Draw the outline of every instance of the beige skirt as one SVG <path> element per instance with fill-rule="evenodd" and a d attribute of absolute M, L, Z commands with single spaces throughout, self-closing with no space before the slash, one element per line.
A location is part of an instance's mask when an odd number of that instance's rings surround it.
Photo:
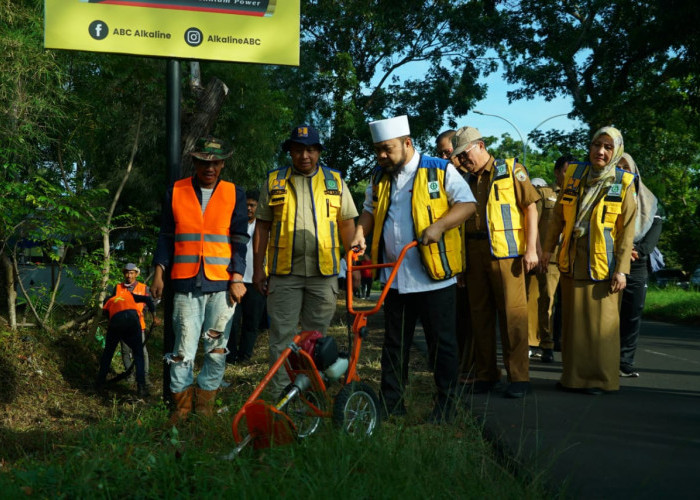
<path fill-rule="evenodd" d="M 564 387 L 577 389 L 596 388 L 608 391 L 619 391 L 619 363 L 620 359 L 619 314 L 622 293 L 611 294 L 609 281 L 597 282 L 582 280 L 575 280 L 567 276 L 561 275 L 562 307 L 562 352 L 563 370 L 560 382 Z"/>

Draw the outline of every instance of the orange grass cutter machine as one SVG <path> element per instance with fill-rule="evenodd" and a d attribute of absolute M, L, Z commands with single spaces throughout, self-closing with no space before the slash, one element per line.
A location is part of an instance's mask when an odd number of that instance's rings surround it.
<path fill-rule="evenodd" d="M 282 353 L 236 415 L 232 423 L 232 431 L 237 447 L 224 458 L 233 459 L 251 442 L 256 449 L 288 443 L 309 436 L 318 430 L 322 418 L 331 418 L 335 424 L 349 434 L 360 437 L 371 435 L 380 422 L 379 403 L 375 390 L 361 381 L 356 369 L 363 339 L 367 333 L 367 317 L 379 311 L 408 249 L 417 246 L 415 240 L 403 248 L 396 262 L 355 266 L 348 260 L 346 297 L 348 313 L 355 316 L 352 327 L 348 334 L 349 355 L 339 354 L 335 339 L 331 337 L 324 337 L 317 331 L 304 331 L 296 335 L 290 345 Z M 356 311 L 353 306 L 352 271 L 365 268 L 393 268 L 375 306 L 371 309 Z M 278 401 L 274 404 L 266 402 L 260 396 L 275 374 L 284 365 L 291 382 L 283 391 Z M 334 398 L 328 393 L 328 386 L 335 381 L 342 381 L 342 386 Z M 352 248 L 353 255 L 358 254 L 358 248 Z M 241 424 L 245 416 L 245 425 Z"/>

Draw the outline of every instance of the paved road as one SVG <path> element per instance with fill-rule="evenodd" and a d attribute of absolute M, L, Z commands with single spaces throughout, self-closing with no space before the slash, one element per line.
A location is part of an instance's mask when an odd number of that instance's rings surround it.
<path fill-rule="evenodd" d="M 700 499 L 700 328 L 686 327 L 656 322 L 644 322 L 635 362 L 641 376 L 635 379 L 622 379 L 620 393 L 600 396 L 564 393 L 554 389 L 561 371 L 560 354 L 555 352 L 555 364 L 532 361 L 530 373 L 534 392 L 522 400 L 510 400 L 497 393 L 470 396 L 471 412 L 482 421 L 487 435 L 495 439 L 524 470 L 536 474 L 541 472 L 550 478 L 554 492 L 562 488 L 568 498 L 593 498 L 640 499 L 651 498 Z"/>

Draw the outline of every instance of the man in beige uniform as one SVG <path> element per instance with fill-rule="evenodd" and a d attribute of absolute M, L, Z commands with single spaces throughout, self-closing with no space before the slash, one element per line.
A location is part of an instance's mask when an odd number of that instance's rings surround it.
<path fill-rule="evenodd" d="M 274 363 L 296 334 L 300 322 L 302 331 L 315 330 L 325 333 L 335 312 L 338 289 L 337 276 L 340 270 L 340 240 L 347 249 L 355 231 L 354 219 L 358 214 L 349 190 L 338 171 L 329 168 L 319 162 L 322 147 L 318 133 L 312 126 L 303 125 L 293 129 L 289 139 L 283 145 L 283 150 L 289 152 L 293 165 L 268 172 L 268 179 L 262 190 L 256 215 L 257 221 L 254 238 L 254 268 L 253 283 L 267 298 L 267 308 L 270 319 L 269 339 L 271 363 Z M 284 370 L 280 370 L 273 380 L 272 389 L 280 392 L 290 381 Z M 266 254 L 270 278 L 268 283 L 264 262 Z"/>
<path fill-rule="evenodd" d="M 540 267 L 536 274 L 532 272 L 526 276 L 526 282 L 528 306 L 528 334 L 530 350 L 530 357 L 549 364 L 554 361 L 553 350 L 554 345 L 552 334 L 552 308 L 554 300 L 554 295 L 558 281 L 558 271 L 555 280 L 549 280 L 555 277 Z M 536 203 L 538 214 L 538 229 L 540 244 L 543 239 L 553 215 L 553 211 L 557 198 L 557 192 L 541 178 L 535 178 L 530 181 L 541 197 Z M 548 287 L 550 281 L 553 287 L 550 293 Z"/>
<path fill-rule="evenodd" d="M 537 274 L 537 280 L 532 280 L 528 287 L 529 327 L 529 346 L 540 346 L 541 351 L 531 357 L 540 357 L 542 362 L 548 363 L 554 360 L 553 352 L 556 345 L 560 343 L 561 331 L 561 311 L 554 312 L 555 302 L 560 276 L 558 265 L 555 258 L 549 264 L 540 269 L 541 274 Z M 538 204 L 538 212 L 540 212 L 539 227 L 539 241 L 543 244 L 554 216 L 554 209 L 569 163 L 578 161 L 570 154 L 566 154 L 557 159 L 554 166 L 555 183 L 550 186 L 537 188 L 542 199 Z M 552 254 L 558 255 L 558 246 Z M 560 301 L 557 301 L 557 307 L 560 307 Z"/>
<path fill-rule="evenodd" d="M 540 197 L 531 184 L 523 166 L 510 160 L 496 162 L 486 149 L 480 131 L 471 127 L 462 127 L 453 138 L 453 157 L 457 157 L 461 165 L 470 172 L 469 185 L 477 200 L 477 214 L 466 222 L 466 234 L 467 264 L 466 281 L 469 292 L 476 372 L 476 380 L 472 387 L 473 393 L 489 392 L 500 380 L 501 372 L 497 365 L 495 327 L 498 313 L 504 363 L 510 383 L 504 394 L 509 398 L 522 398 L 530 391 L 527 328 L 527 301 L 524 275 L 538 265 L 537 244 L 537 211 L 535 203 Z M 500 222 L 487 219 L 487 211 L 505 214 Z"/>
<path fill-rule="evenodd" d="M 469 311 L 469 299 L 464 274 L 457 275 L 456 302 L 456 333 L 458 348 L 460 383 L 466 383 L 474 378 L 473 335 L 471 329 L 471 319 Z M 440 133 L 436 138 L 436 148 L 437 156 L 450 161 L 465 180 L 469 180 L 469 172 L 461 166 L 458 159 L 452 156 L 454 149 L 452 145 L 452 140 L 457 130 L 449 129 Z M 461 228 L 463 239 L 465 232 L 464 223 Z M 465 257 L 467 252 L 462 252 Z"/>

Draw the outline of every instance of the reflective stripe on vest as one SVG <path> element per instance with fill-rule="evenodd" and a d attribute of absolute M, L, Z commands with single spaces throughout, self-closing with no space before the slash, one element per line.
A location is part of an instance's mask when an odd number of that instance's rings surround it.
<path fill-rule="evenodd" d="M 137 282 L 134 287 L 133 291 L 131 292 L 122 284 L 117 284 L 115 292 L 117 295 L 123 293 L 132 293 L 136 295 L 146 296 L 147 292 L 146 285 L 140 282 Z M 135 302 L 136 307 L 138 314 L 142 330 L 145 330 L 146 326 L 145 320 L 143 312 L 146 304 L 142 302 Z"/>
<path fill-rule="evenodd" d="M 197 275 L 202 261 L 204 262 L 204 273 L 207 278 L 214 281 L 230 281 L 231 275 L 228 269 L 232 256 L 230 225 L 236 202 L 235 184 L 224 181 L 219 181 L 212 194 L 204 214 L 202 214 L 201 205 L 192 183 L 192 177 L 176 181 L 173 188 L 172 209 L 175 222 L 175 250 L 171 275 L 172 279 L 187 279 Z"/>
<path fill-rule="evenodd" d="M 413 184 L 411 202 L 415 235 L 422 235 L 424 230 L 447 213 L 450 208 L 444 186 L 446 170 L 449 161 L 421 156 Z M 422 245 L 418 246 L 422 261 L 428 274 L 432 279 L 439 280 L 451 278 L 463 270 L 463 246 L 459 226 L 444 232 L 438 242 L 426 246 Z M 382 233 L 390 204 L 391 178 L 383 173 L 381 169 L 377 169 L 373 176 L 373 202 L 374 224 L 371 255 L 374 262 L 381 261 L 383 248 Z"/>
<path fill-rule="evenodd" d="M 486 212 L 487 224 L 492 255 L 496 258 L 514 258 L 524 254 L 526 243 L 524 216 L 517 204 L 515 193 L 513 173 L 515 165 L 515 158 L 511 158 L 504 160 L 495 160 L 491 172 L 489 194 L 487 200 Z"/>
<path fill-rule="evenodd" d="M 634 175 L 616 167 L 614 183 L 608 188 L 597 202 L 591 212 L 588 234 L 588 250 L 589 258 L 588 267 L 590 279 L 594 281 L 603 281 L 611 279 L 616 264 L 614 254 L 617 231 L 617 221 L 622 212 L 622 205 L 629 187 L 634 181 Z M 567 170 L 564 183 L 564 191 L 559 202 L 562 206 L 564 225 L 558 263 L 561 272 L 570 273 L 572 261 L 571 253 L 576 251 L 576 245 L 571 241 L 578 210 L 578 205 L 582 190 L 585 177 L 590 167 L 589 163 L 570 164 Z"/>
<path fill-rule="evenodd" d="M 311 192 L 312 212 L 314 217 L 316 249 L 318 258 L 318 270 L 322 276 L 338 275 L 340 262 L 340 238 L 338 220 L 341 215 L 343 182 L 340 172 L 320 164 L 316 173 L 310 177 L 304 177 L 302 182 L 308 182 Z M 268 172 L 268 183 L 269 205 L 273 212 L 267 258 L 270 274 L 283 275 L 292 274 L 293 255 L 297 210 L 297 194 L 293 185 L 289 180 L 292 174 L 291 166 Z"/>
<path fill-rule="evenodd" d="M 135 301 L 131 293 L 123 289 L 121 293 L 117 293 L 104 304 L 103 309 L 108 311 L 109 317 L 111 320 L 117 313 L 129 310 L 138 311 L 138 305 Z"/>

